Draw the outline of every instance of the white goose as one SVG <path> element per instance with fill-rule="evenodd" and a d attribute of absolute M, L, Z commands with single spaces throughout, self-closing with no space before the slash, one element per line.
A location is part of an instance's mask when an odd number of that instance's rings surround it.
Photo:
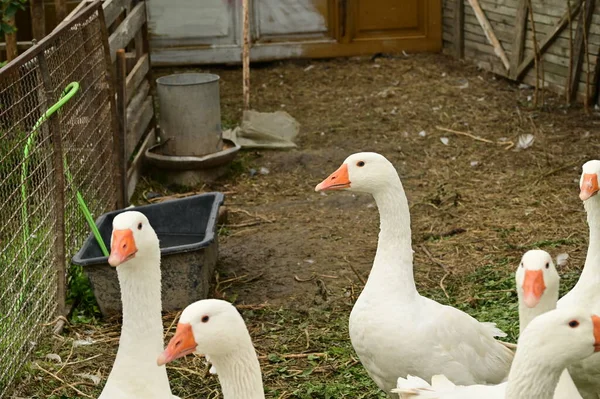
<path fill-rule="evenodd" d="M 583 270 L 578 281 L 571 291 L 562 297 L 558 302 L 557 308 L 578 306 L 587 308 L 600 314 L 600 266 L 600 207 L 600 196 L 596 195 L 599 190 L 600 160 L 592 160 L 585 163 L 582 168 L 582 175 L 580 181 L 580 199 L 583 201 L 589 227 L 589 241 L 587 254 Z M 600 355 L 595 355 L 569 367 L 573 379 L 584 399 L 600 399 Z"/>
<path fill-rule="evenodd" d="M 340 168 L 316 187 L 316 191 L 344 189 L 372 194 L 380 211 L 380 230 L 377 250 L 373 266 L 367 282 L 352 310 L 349 322 L 349 331 L 352 344 L 362 364 L 380 389 L 389 392 L 395 387 L 398 376 L 413 375 L 428 379 L 437 374 L 443 374 L 455 382 L 463 385 L 500 383 L 507 376 L 513 356 L 512 352 L 492 337 L 505 334 L 489 323 L 481 323 L 466 313 L 449 306 L 445 306 L 420 295 L 416 289 L 413 274 L 413 252 L 411 246 L 410 214 L 407 199 L 395 167 L 384 157 L 375 153 L 358 153 L 348 157 Z"/>
<path fill-rule="evenodd" d="M 226 301 L 214 299 L 207 299 L 195 302 L 184 309 L 179 320 L 175 334 L 164 351 L 156 360 L 158 365 L 163 365 L 183 356 L 193 353 L 208 355 L 212 364 L 218 371 L 218 376 L 224 399 L 265 399 L 260 367 L 257 356 L 245 323 L 242 317 L 233 305 Z"/>
<path fill-rule="evenodd" d="M 178 398 L 171 394 L 166 368 L 157 366 L 156 357 L 163 351 L 163 329 L 161 311 L 161 280 L 159 240 L 148 220 L 142 213 L 135 211 L 127 211 L 116 216 L 113 222 L 113 229 L 111 241 L 111 251 L 108 261 L 110 265 L 116 267 L 120 285 L 123 313 L 123 322 L 117 355 L 107 381 L 99 399 L 132 399 L 136 398 L 155 399 L 165 399 Z"/>
<path fill-rule="evenodd" d="M 400 397 L 407 398 L 424 398 L 435 399 L 440 398 L 465 399 L 480 398 L 491 399 L 551 399 L 556 396 L 554 392 L 564 370 L 568 365 L 590 356 L 600 349 L 600 318 L 589 311 L 578 308 L 552 310 L 535 318 L 519 337 L 517 352 L 504 390 L 485 389 L 481 386 L 468 387 L 445 395 L 427 389 L 426 382 L 413 377 L 410 381 L 413 385 L 424 384 L 412 393 L 405 391 Z M 437 383 L 439 389 L 449 381 L 443 380 Z M 449 389 L 455 389 L 451 383 Z"/>
<path fill-rule="evenodd" d="M 556 308 L 559 292 L 559 284 L 560 278 L 550 255 L 542 250 L 530 250 L 524 254 L 515 275 L 519 304 L 520 329 L 522 333 L 534 318 Z M 465 399 L 505 399 L 508 386 L 507 382 L 497 385 L 477 385 L 465 386 L 455 385 L 442 375 L 432 377 L 432 385 L 419 378 L 410 376 L 406 379 L 398 378 L 397 388 L 392 391 L 398 393 L 402 397 L 412 398 Z M 553 399 L 580 399 L 581 397 L 567 370 L 564 370 L 554 393 Z M 526 378 L 526 374 L 513 377 Z M 517 367 L 515 358 L 512 367 Z M 535 368 L 535 363 L 530 366 Z"/>

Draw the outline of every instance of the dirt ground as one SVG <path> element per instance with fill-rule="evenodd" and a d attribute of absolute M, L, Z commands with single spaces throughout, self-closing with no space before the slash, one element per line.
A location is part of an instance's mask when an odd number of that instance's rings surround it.
<path fill-rule="evenodd" d="M 555 255 L 565 252 L 571 257 L 561 271 L 566 290 L 575 280 L 585 258 L 588 232 L 583 207 L 577 195 L 581 164 L 598 156 L 600 119 L 597 112 L 565 107 L 563 98 L 546 93 L 544 107 L 532 107 L 533 89 L 522 88 L 469 65 L 438 54 L 390 57 L 288 62 L 255 65 L 252 71 L 252 107 L 259 111 L 286 110 L 302 124 L 296 149 L 287 151 L 254 150 L 242 152 L 225 178 L 204 187 L 171 187 L 146 176 L 136 196 L 140 204 L 149 191 L 167 194 L 218 190 L 226 193 L 228 220 L 219 230 L 219 262 L 213 295 L 240 305 L 260 355 L 268 398 L 381 397 L 356 360 L 348 341 L 346 324 L 349 311 L 371 267 L 377 243 L 378 213 L 371 196 L 338 192 L 325 194 L 315 193 L 314 186 L 335 170 L 350 153 L 372 150 L 383 154 L 397 166 L 411 206 L 415 275 L 418 288 L 427 295 L 462 308 L 483 319 L 497 322 L 514 337 L 516 326 L 512 273 L 525 249 L 540 247 Z M 117 346 L 118 324 L 103 321 L 89 325 L 73 325 L 42 347 L 14 393 L 18 397 L 74 397 L 76 393 L 67 383 L 92 396 L 102 388 L 75 374 L 90 373 L 106 378 Z M 169 369 L 175 392 L 183 397 L 217 397 L 218 387 L 215 377 L 207 377 L 200 358 L 185 360 Z M 219 74 L 223 124 L 235 125 L 242 115 L 241 69 L 230 67 L 200 69 Z M 62 366 L 44 357 L 50 350 L 85 365 L 64 367 L 62 381 L 40 371 L 38 365 L 53 374 Z M 536 137 L 532 147 L 518 151 L 515 144 L 524 133 Z M 88 334 L 99 344 L 73 349 L 73 341 Z M 165 327 L 169 327 L 175 315 L 165 315 Z M 288 353 L 303 354 L 295 358 L 285 357 Z M 268 174 L 252 173 L 266 167 Z M 174 71 L 156 70 L 157 75 Z"/>
<path fill-rule="evenodd" d="M 240 303 L 270 303 L 274 305 L 306 307 L 320 302 L 324 285 L 333 297 L 344 296 L 350 283 L 358 281 L 351 265 L 364 277 L 369 273 L 376 245 L 379 218 L 372 197 L 347 193 L 316 194 L 313 187 L 335 170 L 348 155 L 362 150 L 382 153 L 397 166 L 411 205 L 416 268 L 419 286 L 436 285 L 444 271 L 429 259 L 420 246 L 426 245 L 433 257 L 443 262 L 451 274 L 448 279 L 457 279 L 484 264 L 498 259 L 520 257 L 523 248 L 543 241 L 566 240 L 583 244 L 587 235 L 583 209 L 577 195 L 581 163 L 598 156 L 598 115 L 586 116 L 580 109 L 570 110 L 560 106 L 564 99 L 546 94 L 547 110 L 533 109 L 530 100 L 534 90 L 525 90 L 464 64 L 442 56 L 423 55 L 411 57 L 277 63 L 252 70 L 252 107 L 261 111 L 286 110 L 303 125 L 294 151 L 251 151 L 242 156 L 242 173 L 236 179 L 209 188 L 232 192 L 226 198 L 233 225 L 221 239 L 220 278 L 243 277 L 225 291 Z M 210 69 L 220 75 L 224 120 L 238 121 L 241 116 L 240 70 Z M 438 129 L 440 127 L 465 132 L 493 142 L 504 140 L 517 143 L 519 135 L 530 133 L 536 137 L 533 146 L 520 152 L 506 145 L 484 142 Z M 584 245 L 562 245 L 560 250 L 570 253 L 573 267 L 582 265 Z M 270 174 L 249 176 L 248 169 L 268 168 Z M 269 221 L 253 227 L 234 227 L 250 220 Z M 448 145 L 442 144 L 441 137 L 448 137 Z M 298 282 L 313 277 L 311 282 Z"/>

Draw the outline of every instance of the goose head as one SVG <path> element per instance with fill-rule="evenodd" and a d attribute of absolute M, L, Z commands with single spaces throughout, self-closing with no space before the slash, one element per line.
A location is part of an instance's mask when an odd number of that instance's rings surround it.
<path fill-rule="evenodd" d="M 195 302 L 184 309 L 178 322 L 175 335 L 171 339 L 163 353 L 158 357 L 157 362 L 159 366 L 170 362 L 178 358 L 194 353 L 208 355 L 212 360 L 216 357 L 223 356 L 236 352 L 243 346 L 251 345 L 249 334 L 243 319 L 235 307 L 227 301 L 213 299 L 208 299 Z"/>
<path fill-rule="evenodd" d="M 598 181 L 598 177 L 600 174 L 600 160 L 590 160 L 583 165 L 582 170 L 582 174 L 580 180 L 580 200 L 585 201 L 592 197 L 596 195 L 600 189 Z"/>
<path fill-rule="evenodd" d="M 529 346 L 534 350 L 534 354 L 527 354 L 537 358 L 536 362 L 564 367 L 600 351 L 600 317 L 585 309 L 574 307 L 568 307 L 555 310 L 545 313 L 532 320 L 519 338 L 518 346 Z"/>
<path fill-rule="evenodd" d="M 530 250 L 524 254 L 515 275 L 518 296 L 525 306 L 529 308 L 533 308 L 537 306 L 543 298 L 551 296 L 550 293 L 558 294 L 560 278 L 553 261 L 552 257 L 546 251 L 540 250 Z"/>
<path fill-rule="evenodd" d="M 354 153 L 348 157 L 337 170 L 315 187 L 315 191 L 340 190 L 348 190 L 373 194 L 387 187 L 392 183 L 398 180 L 398 174 L 392 163 L 383 156 L 377 153 L 370 152 Z"/>
<path fill-rule="evenodd" d="M 117 215 L 113 221 L 113 229 L 111 239 L 111 252 L 108 261 L 111 266 L 116 267 L 125 264 L 132 259 L 138 257 L 142 254 L 153 253 L 159 248 L 159 242 L 156 234 L 145 215 L 136 211 L 127 211 Z"/>

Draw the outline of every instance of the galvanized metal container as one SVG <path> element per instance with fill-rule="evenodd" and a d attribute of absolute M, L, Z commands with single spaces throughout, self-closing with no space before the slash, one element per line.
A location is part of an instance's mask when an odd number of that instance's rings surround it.
<path fill-rule="evenodd" d="M 218 75 L 203 73 L 181 73 L 161 77 L 156 80 L 159 100 L 159 122 L 163 137 L 169 140 L 165 143 L 164 154 L 176 156 L 201 156 L 218 152 L 222 150 L 222 138 L 220 104 L 219 79 Z"/>

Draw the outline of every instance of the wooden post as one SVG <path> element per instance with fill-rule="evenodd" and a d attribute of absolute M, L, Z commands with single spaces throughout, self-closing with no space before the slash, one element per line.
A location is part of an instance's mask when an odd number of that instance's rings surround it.
<path fill-rule="evenodd" d="M 456 57 L 460 59 L 464 58 L 464 0 L 455 0 L 454 31 L 454 44 Z"/>
<path fill-rule="evenodd" d="M 142 49 L 140 57 L 146 54 L 148 58 L 149 65 L 151 65 L 151 51 L 149 41 L 148 23 L 146 17 L 146 22 L 142 26 L 141 31 L 142 45 Z M 155 98 L 153 93 L 156 93 L 156 86 L 151 66 L 146 76 L 150 84 L 150 95 L 152 98 L 152 104 L 156 103 L 155 102 Z M 150 122 L 150 126 L 149 128 L 150 132 L 154 131 L 156 136 L 158 133 L 157 122 L 156 118 L 156 114 L 154 111 L 152 118 Z M 142 0 L 145 2 L 146 12 L 146 16 L 148 16 L 147 3 L 145 0 Z M 137 47 L 137 41 L 136 44 Z"/>
<path fill-rule="evenodd" d="M 576 4 L 576 6 L 572 8 L 570 14 L 568 10 L 557 23 L 553 26 L 552 30 L 545 35 L 543 39 L 540 40 L 539 47 L 539 53 L 542 54 L 554 41 L 567 24 L 569 19 L 573 17 L 579 10 L 581 4 Z M 516 79 L 520 79 L 528 70 L 530 66 L 534 61 L 534 55 L 535 54 L 531 53 L 526 56 L 519 66 L 516 73 Z"/>
<path fill-rule="evenodd" d="M 38 41 L 42 39 L 45 35 L 45 23 L 44 4 L 44 0 L 30 0 L 30 5 L 32 28 L 32 35 L 34 39 Z"/>
<path fill-rule="evenodd" d="M 62 138 L 58 116 L 58 114 L 54 114 L 47 121 L 52 141 L 53 152 L 52 156 L 54 173 L 53 178 L 54 222 L 54 236 L 56 240 L 53 246 L 54 254 L 57 284 L 56 298 L 58 315 L 65 316 L 66 290 L 66 266 L 65 243 L 65 226 L 64 222 L 65 208 L 64 188 L 65 189 Z M 57 98 L 52 87 L 51 78 L 46 60 L 42 50 L 37 57 L 39 66 L 40 73 L 44 87 L 47 101 L 52 104 Z"/>
<path fill-rule="evenodd" d="M 118 155 L 119 159 L 117 171 L 117 175 L 126 192 L 127 184 L 127 154 L 125 154 L 125 140 L 127 129 L 127 91 L 126 87 L 127 71 L 127 67 L 125 51 L 124 49 L 117 50 L 116 67 L 116 106 L 119 130 L 118 137 L 115 135 L 115 141 L 117 141 Z M 126 203 L 126 199 L 129 193 L 124 193 L 125 197 L 123 199 L 124 203 Z"/>
<path fill-rule="evenodd" d="M 54 0 L 55 9 L 56 17 L 57 24 L 58 24 L 64 20 L 68 14 L 67 9 L 67 5 L 66 0 Z"/>
<path fill-rule="evenodd" d="M 243 49 L 242 53 L 243 71 L 243 92 L 244 110 L 248 110 L 250 105 L 250 39 L 249 16 L 249 0 L 242 0 L 243 26 Z"/>
<path fill-rule="evenodd" d="M 528 0 L 520 0 L 518 5 L 515 23 L 515 27 L 516 29 L 512 49 L 512 57 L 510 67 L 510 76 L 513 80 L 517 78 L 517 69 L 523 57 L 524 50 L 527 22 Z"/>
<path fill-rule="evenodd" d="M 125 180 L 127 175 L 123 176 L 124 163 L 127 161 L 121 157 L 124 152 L 125 137 L 122 136 L 118 121 L 115 88 L 116 79 L 113 76 L 113 70 L 109 44 L 108 39 L 109 36 L 105 20 L 103 8 L 98 6 L 99 21 L 104 51 L 107 78 L 110 83 L 109 88 L 109 96 L 112 116 L 113 146 L 113 158 L 115 167 L 113 173 L 116 183 L 116 208 L 120 209 L 124 208 L 128 201 L 126 196 L 127 192 Z"/>
<path fill-rule="evenodd" d="M 6 57 L 9 62 L 16 58 L 18 55 L 17 43 L 17 39 L 16 32 L 5 34 L 6 52 Z M 7 24 L 15 28 L 15 20 L 14 16 L 8 20 Z"/>
<path fill-rule="evenodd" d="M 572 58 L 573 60 L 573 29 L 571 13 L 571 4 L 570 0 L 567 0 L 567 10 L 569 14 L 568 22 L 569 32 L 569 61 L 567 77 L 565 85 L 565 98 L 567 105 L 570 101 L 570 95 L 571 91 L 570 87 L 573 73 L 572 71 L 573 63 Z"/>
<path fill-rule="evenodd" d="M 500 58 L 503 64 L 507 71 L 510 69 L 510 64 L 502 46 L 498 40 L 488 20 L 480 6 L 478 0 L 468 0 L 470 4 L 473 9 L 477 19 L 481 26 L 484 32 L 486 37 L 494 49 L 495 54 Z"/>
<path fill-rule="evenodd" d="M 599 48 L 596 57 L 596 61 L 594 71 L 594 85 L 592 89 L 592 93 L 590 99 L 590 103 L 597 104 L 599 103 L 600 85 L 600 46 Z"/>
<path fill-rule="evenodd" d="M 574 50 L 572 62 L 572 78 L 570 84 L 569 99 L 571 103 L 576 97 L 578 89 L 582 65 L 586 54 L 585 39 L 589 32 L 589 29 L 595 6 L 595 0 L 585 0 L 584 8 L 580 14 L 575 39 Z"/>

